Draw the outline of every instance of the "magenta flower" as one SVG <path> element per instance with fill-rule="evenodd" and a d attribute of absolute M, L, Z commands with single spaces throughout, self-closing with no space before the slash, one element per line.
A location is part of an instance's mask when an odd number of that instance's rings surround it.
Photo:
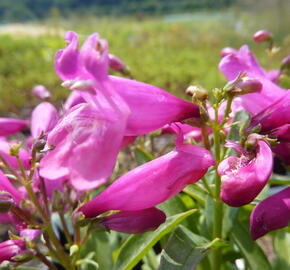
<path fill-rule="evenodd" d="M 45 86 L 41 85 L 38 85 L 34 87 L 32 91 L 33 91 L 34 96 L 36 96 L 38 98 L 44 100 L 42 99 L 47 99 L 51 97 L 51 95 L 47 88 Z"/>
<path fill-rule="evenodd" d="M 7 136 L 12 135 L 27 128 L 28 128 L 28 123 L 26 120 L 22 120 L 10 118 L 0 118 L 0 136 Z"/>
<path fill-rule="evenodd" d="M 32 113 L 31 120 L 31 134 L 33 138 L 35 138 L 39 137 L 42 133 L 46 134 L 56 125 L 58 118 L 58 114 L 56 109 L 51 103 L 47 102 L 43 102 L 34 108 L 34 109 Z"/>
<path fill-rule="evenodd" d="M 71 93 L 66 100 L 63 106 L 64 111 L 66 111 L 73 107 L 73 106 L 77 105 L 81 103 L 85 103 L 86 102 L 79 92 L 77 91 L 72 91 Z"/>
<path fill-rule="evenodd" d="M 131 234 L 138 234 L 157 229 L 160 224 L 166 221 L 166 215 L 160 210 L 156 208 L 151 208 L 142 210 L 134 211 L 123 211 L 107 216 L 102 219 L 101 223 L 106 229 Z"/>
<path fill-rule="evenodd" d="M 272 34 L 267 30 L 266 30 L 262 29 L 264 30 L 260 30 L 256 32 L 253 36 L 254 41 L 259 43 L 261 42 L 268 41 L 272 39 Z"/>
<path fill-rule="evenodd" d="M 14 256 L 22 254 L 26 250 L 25 245 L 25 241 L 21 240 L 6 240 L 8 241 L 1 242 L 0 245 L 0 263 L 1 263 L 6 260 L 8 261 L 15 262 L 13 259 Z"/>
<path fill-rule="evenodd" d="M 265 134 L 271 134 L 275 135 L 279 138 L 287 139 L 290 141 L 289 129 L 290 121 L 290 91 L 286 91 L 282 97 L 274 102 L 259 113 L 253 116 L 249 128 L 250 129 L 258 125 L 261 125 L 261 132 Z"/>
<path fill-rule="evenodd" d="M 269 80 L 276 84 L 278 84 L 279 78 L 281 74 L 281 71 L 279 70 L 270 70 L 266 75 Z"/>
<path fill-rule="evenodd" d="M 250 229 L 252 237 L 254 240 L 262 236 L 271 231 L 279 229 L 287 226 L 290 221 L 290 186 L 277 193 L 267 198 L 261 202 L 256 206 L 251 214 L 250 221 Z"/>
<path fill-rule="evenodd" d="M 104 103 L 98 108 L 90 104 L 84 103 L 76 106 L 69 110 L 49 134 L 47 141 L 48 147 L 53 146 L 53 150 L 49 151 L 41 161 L 40 166 L 40 175 L 47 179 L 56 180 L 66 176 L 73 186 L 79 190 L 86 190 L 95 188 L 105 182 L 111 173 L 120 149 L 126 123 L 126 116 L 118 113 Z"/>
<path fill-rule="evenodd" d="M 257 146 L 251 151 L 244 151 L 239 144 L 231 142 L 227 142 L 226 146 L 232 148 L 237 152 L 239 156 L 230 156 L 221 162 L 218 167 L 218 172 L 221 178 L 222 183 L 221 190 L 221 197 L 224 202 L 233 207 L 238 207 L 252 202 L 265 186 L 272 172 L 273 162 L 271 148 L 264 140 L 257 140 Z"/>
<path fill-rule="evenodd" d="M 108 101 L 111 96 L 119 95 L 127 105 L 131 113 L 127 121 L 127 125 L 125 133 L 126 136 L 134 136 L 144 134 L 160 128 L 168 123 L 180 121 L 192 117 L 199 117 L 199 110 L 197 106 L 191 103 L 180 99 L 159 88 L 140 82 L 115 76 L 108 76 L 109 59 L 108 52 L 108 46 L 106 41 L 99 39 L 98 34 L 94 34 L 88 37 L 79 53 L 77 37 L 73 32 L 68 32 L 66 36 L 68 43 L 67 47 L 59 52 L 56 57 L 55 64 L 57 74 L 66 82 L 63 84 L 74 90 L 87 90 L 87 92 L 81 92 L 82 97 L 89 103 L 99 98 L 94 95 L 89 95 L 88 92 L 93 94 L 102 92 Z M 71 61 L 67 60 L 72 57 Z M 71 65 L 75 66 L 73 69 Z"/>
<path fill-rule="evenodd" d="M 251 52 L 250 51 L 247 45 L 243 45 L 240 49 L 236 54 L 231 54 L 224 57 L 221 61 L 219 65 L 220 70 L 226 77 L 229 81 L 235 79 L 239 73 L 245 73 L 249 77 L 256 78 L 262 83 L 263 87 L 260 93 L 253 93 L 241 96 L 242 105 L 250 114 L 254 115 L 258 113 L 271 104 L 275 101 L 282 97 L 286 92 L 278 86 L 269 79 L 265 71 L 261 68 Z"/>
<path fill-rule="evenodd" d="M 108 188 L 94 199 L 82 206 L 79 210 L 88 218 L 94 217 L 100 214 L 110 210 L 135 211 L 150 208 L 166 200 L 180 192 L 186 185 L 194 183 L 200 179 L 215 162 L 211 154 L 205 149 L 201 147 L 192 145 L 179 145 L 176 150 L 171 151 L 167 154 L 133 169 L 118 179 Z"/>

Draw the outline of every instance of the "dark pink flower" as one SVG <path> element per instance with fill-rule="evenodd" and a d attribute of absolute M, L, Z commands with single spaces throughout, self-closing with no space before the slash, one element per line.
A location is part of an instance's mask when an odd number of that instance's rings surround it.
<path fill-rule="evenodd" d="M 257 140 L 257 145 L 253 150 L 249 151 L 244 150 L 237 144 L 226 144 L 226 146 L 233 148 L 238 152 L 239 156 L 230 156 L 221 162 L 218 167 L 218 172 L 221 178 L 222 183 L 221 190 L 221 197 L 224 202 L 231 206 L 238 207 L 252 202 L 265 186 L 272 172 L 273 162 L 271 147 L 264 140 Z"/>
<path fill-rule="evenodd" d="M 256 206 L 251 214 L 250 223 L 250 229 L 252 237 L 254 240 L 262 236 L 271 231 L 279 229 L 287 226 L 290 221 L 290 186 L 281 191 L 267 198 L 261 202 Z"/>
<path fill-rule="evenodd" d="M 0 136 L 7 136 L 12 135 L 27 128 L 28 128 L 28 123 L 26 120 L 22 120 L 10 118 L 0 118 Z"/>
<path fill-rule="evenodd" d="M 0 263 L 1 263 L 6 260 L 14 262 L 13 257 L 22 253 L 26 250 L 25 245 L 25 241 L 21 240 L 6 240 L 8 241 L 1 242 L 0 245 Z"/>
<path fill-rule="evenodd" d="M 133 211 L 123 211 L 107 216 L 102 219 L 101 223 L 105 228 L 109 230 L 113 230 L 125 233 L 132 234 L 140 234 L 151 230 L 155 230 L 158 226 L 166 220 L 166 215 L 160 210 L 156 208 L 151 208 L 147 209 Z"/>
<path fill-rule="evenodd" d="M 167 154 L 133 169 L 118 179 L 109 187 L 103 192 L 95 198 L 81 207 L 79 211 L 83 212 L 86 217 L 91 218 L 110 210 L 135 211 L 150 208 L 166 200 L 180 192 L 186 185 L 194 183 L 200 179 L 207 171 L 210 166 L 214 165 L 214 160 L 211 154 L 205 149 L 201 147 L 192 145 L 178 145 L 177 149 L 172 151 Z"/>
<path fill-rule="evenodd" d="M 229 47 L 226 47 L 222 49 L 220 53 L 221 58 L 222 58 L 228 55 L 232 54 L 236 54 L 237 52 L 237 50 L 233 48 Z"/>

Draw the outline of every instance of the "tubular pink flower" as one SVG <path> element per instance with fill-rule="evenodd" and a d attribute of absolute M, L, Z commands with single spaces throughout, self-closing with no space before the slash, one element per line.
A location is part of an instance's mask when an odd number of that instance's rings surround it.
<path fill-rule="evenodd" d="M 251 214 L 250 221 L 250 229 L 252 238 L 255 240 L 260 237 L 271 231 L 279 229 L 287 226 L 290 221 L 290 186 L 281 191 L 267 198 L 258 204 L 254 209 Z"/>
<path fill-rule="evenodd" d="M 166 219 L 166 215 L 160 210 L 156 208 L 151 208 L 142 210 L 134 211 L 122 211 L 112 215 L 104 217 L 101 223 L 106 229 L 131 234 L 140 234 L 149 231 L 157 229 L 160 224 L 164 223 Z"/>
<path fill-rule="evenodd" d="M 94 217 L 109 210 L 135 211 L 150 208 L 166 200 L 180 192 L 186 185 L 194 183 L 200 179 L 207 171 L 210 166 L 214 165 L 214 160 L 211 154 L 205 149 L 201 147 L 192 145 L 179 145 L 176 150 L 171 151 L 167 154 L 133 169 L 121 177 L 103 192 L 95 198 L 78 209 L 88 218 Z"/>
<path fill-rule="evenodd" d="M 111 173 L 116 161 L 117 156 L 119 152 L 126 124 L 126 115 L 116 111 L 107 104 L 103 103 L 98 108 L 91 104 L 84 103 L 74 107 L 69 111 L 64 116 L 49 134 L 47 141 L 49 146 L 54 144 L 55 148 L 47 153 L 40 163 L 40 175 L 47 179 L 56 180 L 66 176 L 74 187 L 79 190 L 86 190 L 95 188 L 105 182 Z"/>
<path fill-rule="evenodd" d="M 0 171 L 0 190 L 6 191 L 10 193 L 13 199 L 16 203 L 19 203 L 23 197 L 23 196 L 10 182 L 7 177 L 3 174 L 1 170 Z"/>
<path fill-rule="evenodd" d="M 253 116 L 249 128 L 250 129 L 260 124 L 262 128 L 261 133 L 271 133 L 271 131 L 283 137 L 283 134 L 290 136 L 288 133 L 288 126 L 290 123 L 290 91 L 286 91 L 284 95 L 281 98 L 274 102 L 259 113 Z"/>
<path fill-rule="evenodd" d="M 0 136 L 7 136 L 12 135 L 27 128 L 28 128 L 28 122 L 25 120 L 21 120 L 10 118 L 0 118 Z"/>
<path fill-rule="evenodd" d="M 33 110 L 31 118 L 31 133 L 33 138 L 35 138 L 39 137 L 42 133 L 46 133 L 50 131 L 56 124 L 58 119 L 58 114 L 56 109 L 51 103 L 47 102 L 42 102 Z"/>
<path fill-rule="evenodd" d="M 1 263 L 6 260 L 9 261 L 13 262 L 14 261 L 13 258 L 14 256 L 19 255 L 25 251 L 25 241 L 21 240 L 6 240 L 8 241 L 1 242 L 0 245 L 0 263 Z"/>
<path fill-rule="evenodd" d="M 38 85 L 34 87 L 32 91 L 33 91 L 33 93 L 37 98 L 42 99 L 47 99 L 51 97 L 51 94 L 45 86 L 41 85 Z"/>
<path fill-rule="evenodd" d="M 270 147 L 267 143 L 261 140 L 257 140 L 257 145 L 253 152 L 245 152 L 245 150 L 239 150 L 236 145 L 234 148 L 240 152 L 240 156 L 230 156 L 221 162 L 218 167 L 218 172 L 221 178 L 222 183 L 221 190 L 221 197 L 224 202 L 233 207 L 238 207 L 249 203 L 254 200 L 257 195 L 259 194 L 266 184 L 272 172 L 273 163 L 272 154 Z"/>
<path fill-rule="evenodd" d="M 82 96 L 78 91 L 72 91 L 71 93 L 66 100 L 63 106 L 64 111 L 66 111 L 73 107 L 73 106 L 77 105 L 81 103 L 85 103 L 86 102 Z"/>
<path fill-rule="evenodd" d="M 253 93 L 241 96 L 242 105 L 250 114 L 254 115 L 273 103 L 275 101 L 282 97 L 286 92 L 270 80 L 267 76 L 266 72 L 261 68 L 251 52 L 250 51 L 247 45 L 243 45 L 240 49 L 236 54 L 231 54 L 224 57 L 221 61 L 219 65 L 219 69 L 225 76 L 228 80 L 232 80 L 236 78 L 239 73 L 246 73 L 247 76 L 259 79 L 263 86 L 263 87 L 260 93 Z"/>
<path fill-rule="evenodd" d="M 189 102 L 180 99 L 159 88 L 151 85 L 136 81 L 115 76 L 109 76 L 110 83 L 115 90 L 119 95 L 127 104 L 131 112 L 128 118 L 126 130 L 126 135 L 131 136 L 142 135 L 160 128 L 169 123 L 175 122 L 179 122 L 185 119 L 193 117 L 199 117 L 199 110 L 197 106 Z"/>
<path fill-rule="evenodd" d="M 266 75 L 269 80 L 276 84 L 278 84 L 279 78 L 281 74 L 281 71 L 279 70 L 272 70 L 268 71 Z"/>
<path fill-rule="evenodd" d="M 108 55 L 109 59 L 109 67 L 115 71 L 121 73 L 126 73 L 130 70 L 128 68 L 123 61 L 116 56 L 111 54 Z"/>

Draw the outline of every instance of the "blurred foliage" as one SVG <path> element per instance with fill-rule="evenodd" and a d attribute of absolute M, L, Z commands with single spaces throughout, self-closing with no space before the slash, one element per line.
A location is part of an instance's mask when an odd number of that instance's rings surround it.
<path fill-rule="evenodd" d="M 31 94 L 32 87 L 37 84 L 43 84 L 53 92 L 53 101 L 60 105 L 62 101 L 68 95 L 69 91 L 61 88 L 59 78 L 55 75 L 53 65 L 54 56 L 57 50 L 64 47 L 63 32 L 72 29 L 78 33 L 82 42 L 92 32 L 99 32 L 103 38 L 108 39 L 111 52 L 115 54 L 128 64 L 135 79 L 155 85 L 171 92 L 180 97 L 185 97 L 184 90 L 189 84 L 198 83 L 207 88 L 221 87 L 226 81 L 217 69 L 220 58 L 219 53 L 222 48 L 228 46 L 238 48 L 245 43 L 249 44 L 261 63 L 265 64 L 267 60 L 265 44 L 255 44 L 251 39 L 251 35 L 261 26 L 261 20 L 257 16 L 255 25 L 247 13 L 241 13 L 233 10 L 220 12 L 202 12 L 190 14 L 161 16 L 157 18 L 149 17 L 145 18 L 123 17 L 79 17 L 75 15 L 68 20 L 63 20 L 56 16 L 41 23 L 45 30 L 45 34 L 37 32 L 39 25 L 30 26 L 28 35 L 15 31 L 9 34 L 0 34 L 0 115 L 7 115 L 7 111 L 17 113 L 21 112 L 22 116 L 27 116 L 32 106 L 38 102 Z M 273 68 L 278 68 L 281 58 L 289 53 L 290 41 L 290 35 L 281 36 L 274 25 L 268 29 L 273 32 L 281 49 L 274 59 Z M 289 81 L 286 80 L 285 87 L 289 86 Z"/>

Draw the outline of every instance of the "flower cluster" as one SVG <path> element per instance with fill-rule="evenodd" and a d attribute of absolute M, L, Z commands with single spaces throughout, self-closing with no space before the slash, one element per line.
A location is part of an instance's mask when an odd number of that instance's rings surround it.
<path fill-rule="evenodd" d="M 273 155 L 281 159 L 286 165 L 290 165 L 290 97 L 289 92 L 278 85 L 278 78 L 289 66 L 289 59 L 282 61 L 281 70 L 267 72 L 262 69 L 246 44 L 239 49 L 225 48 L 221 53 L 220 70 L 229 82 L 222 88 L 212 90 L 213 102 L 209 97 L 208 91 L 198 86 L 190 86 L 186 92 L 193 97 L 191 102 L 180 99 L 157 87 L 135 80 L 109 74 L 110 69 L 125 75 L 130 74 L 129 68 L 116 56 L 109 54 L 108 44 L 95 33 L 89 36 L 80 49 L 77 35 L 73 31 L 65 34 L 66 47 L 58 52 L 55 59 L 55 69 L 62 82 L 62 86 L 72 91 L 60 110 L 49 102 L 51 94 L 43 85 L 36 86 L 33 90 L 34 95 L 43 100 L 32 112 L 29 121 L 0 117 L 0 222 L 14 224 L 15 231 L 10 240 L 0 243 L 0 262 L 6 260 L 19 263 L 35 256 L 51 269 L 56 269 L 54 264 L 44 256 L 39 244 L 45 244 L 49 254 L 67 269 L 75 269 L 76 256 L 71 261 L 67 249 L 63 247 L 52 226 L 51 216 L 59 214 L 67 243 L 73 256 L 72 247 L 84 245 L 87 235 L 80 239 L 81 226 L 97 227 L 101 230 L 113 230 L 125 233 L 138 234 L 155 229 L 167 219 L 165 213 L 159 209 L 158 205 L 179 193 L 187 186 L 194 184 L 203 178 L 204 187 L 216 203 L 215 216 L 223 215 L 218 205 L 222 201 L 230 206 L 239 207 L 253 202 L 267 184 L 273 170 Z M 151 137 L 170 133 L 177 137 L 175 144 L 165 153 L 155 154 L 155 158 L 116 177 L 113 171 L 123 148 L 138 138 L 161 129 Z M 287 226 L 290 219 L 290 189 L 286 188 L 258 203 L 251 214 L 250 227 L 252 238 L 256 239 L 271 231 Z M 236 126 L 235 117 L 242 109 L 249 113 L 248 122 L 241 126 L 238 141 L 230 140 L 231 128 Z M 273 42 L 271 34 L 266 31 L 259 31 L 253 38 L 259 42 Z M 212 166 L 216 168 L 216 180 L 212 183 L 204 177 Z M 29 134 L 20 144 L 15 134 L 24 130 Z M 65 219 L 68 214 L 71 222 L 74 232 L 72 236 Z M 214 231 L 213 238 L 222 238 L 221 232 Z M 235 150 L 235 156 L 228 148 Z"/>

